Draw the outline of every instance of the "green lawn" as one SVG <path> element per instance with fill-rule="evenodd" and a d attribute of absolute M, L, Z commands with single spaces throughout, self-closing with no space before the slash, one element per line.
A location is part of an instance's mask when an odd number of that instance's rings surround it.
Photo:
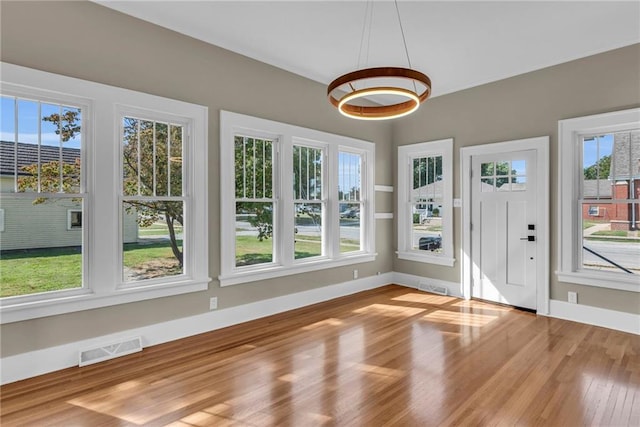
<path fill-rule="evenodd" d="M 272 261 L 272 239 L 266 239 L 261 242 L 254 236 L 237 236 L 236 241 L 236 266 L 244 266 L 262 263 L 267 263 Z M 316 236 L 300 235 L 296 237 L 295 252 L 295 259 L 301 259 L 321 255 L 321 248 L 320 237 Z M 343 253 L 358 250 L 359 246 L 359 242 L 346 239 L 342 239 L 340 243 L 340 252 Z"/>
<path fill-rule="evenodd" d="M 82 274 L 81 270 L 82 260 L 79 246 L 71 248 L 58 248 L 38 249 L 4 252 L 0 257 L 0 297 L 16 296 L 58 290 L 77 288 L 81 287 L 82 281 Z M 133 243 L 124 245 L 124 266 L 132 270 L 138 280 L 146 278 L 180 274 L 181 270 L 167 242 L 160 242 L 151 244 L 141 244 Z"/>
<path fill-rule="evenodd" d="M 627 231 L 621 230 L 600 230 L 602 231 L 597 231 L 592 234 L 592 235 L 597 236 L 603 236 L 622 237 L 627 237 L 628 233 Z"/>
<path fill-rule="evenodd" d="M 57 290 L 71 289 L 81 287 L 82 277 L 81 267 L 82 259 L 79 246 L 72 248 L 54 248 L 2 252 L 0 258 L 0 297 L 18 296 Z M 123 262 L 129 274 L 129 278 L 135 280 L 181 274 L 181 270 L 177 261 L 173 255 L 168 242 L 161 241 L 154 243 L 129 243 L 124 245 Z M 270 262 L 272 257 L 272 238 L 261 242 L 254 236 L 238 236 L 236 246 L 236 261 L 239 266 Z M 315 236 L 298 236 L 295 248 L 296 260 L 321 255 L 320 238 Z M 341 239 L 340 248 L 341 253 L 357 250 L 360 245 L 357 241 Z"/>
<path fill-rule="evenodd" d="M 20 251 L 14 251 L 3 253 L 0 260 L 0 297 L 5 297 L 81 287 L 82 276 L 81 269 L 81 255 L 79 246 L 72 248 L 39 249 Z"/>

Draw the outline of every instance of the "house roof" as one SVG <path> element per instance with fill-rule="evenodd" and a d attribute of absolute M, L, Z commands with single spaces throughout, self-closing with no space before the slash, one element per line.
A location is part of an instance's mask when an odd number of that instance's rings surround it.
<path fill-rule="evenodd" d="M 640 177 L 640 130 L 634 130 L 630 132 L 621 132 L 614 134 L 613 158 L 612 171 L 612 180 L 626 180 Z"/>
<path fill-rule="evenodd" d="M 413 189 L 411 193 L 413 200 L 417 201 L 428 198 L 435 199 L 442 199 L 443 193 L 443 181 L 435 181 L 435 182 L 419 187 Z"/>
<path fill-rule="evenodd" d="M 38 163 L 38 146 L 40 149 L 40 160 L 41 164 L 60 160 L 60 151 L 62 151 L 62 160 L 66 163 L 72 163 L 81 157 L 81 149 L 65 147 L 60 150 L 60 147 L 55 146 L 41 145 L 26 143 L 17 143 L 9 141 L 0 141 L 0 175 L 5 175 L 14 176 L 16 164 L 16 150 L 17 152 L 17 159 L 18 175 L 28 175 L 28 173 L 23 171 L 22 167 Z"/>
<path fill-rule="evenodd" d="M 601 198 L 611 198 L 611 182 L 607 179 L 602 179 L 598 180 L 583 180 L 583 198 L 595 198 L 599 196 Z"/>

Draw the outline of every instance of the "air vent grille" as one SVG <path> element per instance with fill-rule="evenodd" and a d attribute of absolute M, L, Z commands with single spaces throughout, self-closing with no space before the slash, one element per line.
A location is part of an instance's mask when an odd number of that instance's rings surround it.
<path fill-rule="evenodd" d="M 80 351 L 79 356 L 79 366 L 84 366 L 122 356 L 141 351 L 142 350 L 141 337 L 136 337 L 115 343 L 111 343 L 103 346 Z"/>

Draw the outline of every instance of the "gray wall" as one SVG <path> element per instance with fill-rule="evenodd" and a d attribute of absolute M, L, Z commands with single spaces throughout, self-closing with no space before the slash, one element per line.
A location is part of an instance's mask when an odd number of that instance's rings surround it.
<path fill-rule="evenodd" d="M 612 290 L 557 282 L 554 272 L 557 268 L 557 237 L 559 233 L 557 221 L 558 151 L 557 129 L 559 120 L 640 106 L 640 44 L 615 50 L 436 98 L 427 101 L 416 114 L 393 122 L 394 159 L 397 159 L 397 146 L 451 137 L 454 138 L 454 197 L 461 197 L 459 159 L 459 151 L 461 147 L 546 135 L 550 136 L 551 177 L 550 181 L 551 261 L 550 266 L 551 298 L 566 301 L 568 291 L 578 291 L 580 304 L 633 313 L 640 313 L 640 293 Z M 456 263 L 452 268 L 394 259 L 394 271 L 456 282 L 460 282 L 461 217 L 459 209 L 454 209 L 454 231 Z M 394 175 L 394 186 L 398 182 Z"/>
<path fill-rule="evenodd" d="M 390 123 L 365 123 L 344 118 L 327 102 L 325 86 L 315 82 L 88 2 L 1 2 L 1 61 L 204 105 L 209 107 L 209 160 L 210 276 L 216 278 L 220 272 L 220 252 L 219 111 L 222 109 L 376 142 L 376 184 L 392 185 L 392 171 L 389 167 L 391 128 Z M 1 325 L 2 340 L 0 353 L 3 357 L 83 339 L 206 312 L 210 296 L 218 296 L 219 307 L 224 308 L 352 280 L 352 267 L 341 267 L 255 283 L 220 288 L 215 279 L 208 291 Z M 377 261 L 357 265 L 361 278 L 392 270 L 392 220 L 377 220 L 376 228 Z M 393 207 L 391 199 L 378 192 L 382 196 L 377 211 L 390 212 Z"/>

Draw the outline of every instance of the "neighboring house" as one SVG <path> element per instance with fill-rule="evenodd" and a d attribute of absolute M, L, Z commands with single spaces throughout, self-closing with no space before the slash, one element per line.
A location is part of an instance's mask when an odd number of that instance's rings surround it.
<path fill-rule="evenodd" d="M 433 216 L 439 216 L 442 209 L 443 193 L 443 181 L 435 181 L 435 182 L 412 189 L 411 200 L 415 203 L 413 207 L 413 213 L 420 215 L 420 223 Z"/>
<path fill-rule="evenodd" d="M 82 208 L 80 203 L 72 199 L 51 201 L 35 204 L 32 199 L 24 199 L 11 197 L 14 185 L 14 173 L 16 165 L 16 146 L 15 142 L 0 141 L 0 187 L 4 193 L 0 201 L 0 249 L 7 250 L 78 246 L 82 244 Z M 38 146 L 34 144 L 18 143 L 18 157 L 17 162 L 18 176 L 29 175 L 22 168 L 38 162 Z M 136 242 L 138 233 L 135 215 L 125 215 L 124 243 Z M 58 147 L 41 145 L 40 150 L 40 160 L 41 164 L 60 160 L 60 151 Z M 62 148 L 62 158 L 64 163 L 74 163 L 80 156 L 80 149 L 72 148 Z"/>
<path fill-rule="evenodd" d="M 640 129 L 630 132 L 618 133 L 614 135 L 613 153 L 609 179 L 591 180 L 583 180 L 583 193 L 585 201 L 592 199 L 593 203 L 583 203 L 582 208 L 582 219 L 595 220 L 611 223 L 611 230 L 637 230 L 640 219 L 640 205 L 634 210 L 629 203 L 609 203 L 614 200 L 640 199 Z"/>

